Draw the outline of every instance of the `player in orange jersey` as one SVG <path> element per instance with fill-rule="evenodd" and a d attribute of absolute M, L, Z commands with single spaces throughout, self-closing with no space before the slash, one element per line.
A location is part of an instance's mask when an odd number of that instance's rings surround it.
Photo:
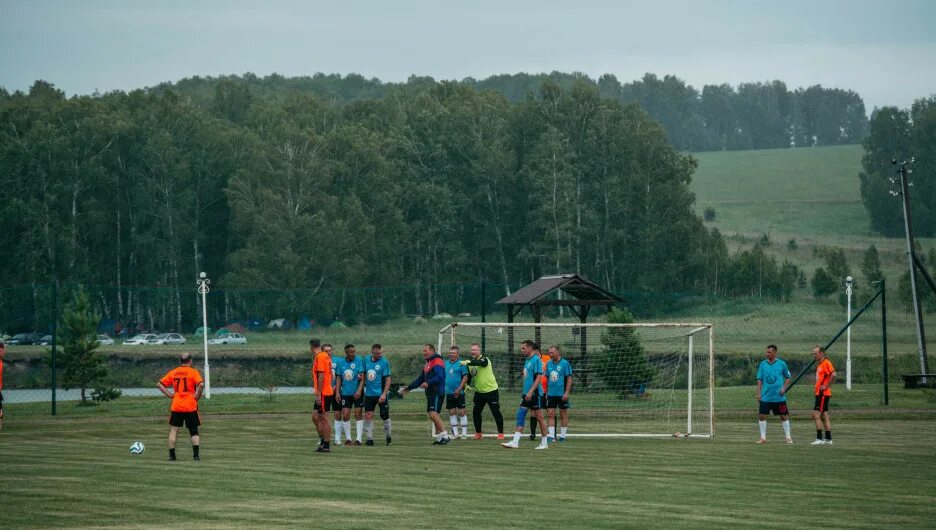
<path fill-rule="evenodd" d="M 330 444 L 331 428 L 328 418 L 328 412 L 331 408 L 334 397 L 334 389 L 332 383 L 333 374 L 332 359 L 330 354 L 321 349 L 321 342 L 317 339 L 311 339 L 310 348 L 314 356 L 312 368 L 313 394 L 315 401 L 312 414 L 312 418 L 320 438 L 320 444 L 316 452 L 330 453 Z"/>
<path fill-rule="evenodd" d="M 543 374 L 547 373 L 546 372 L 547 365 L 551 359 L 550 354 L 542 352 L 538 342 L 537 341 L 534 351 L 534 355 L 538 356 L 542 361 Z M 547 395 L 548 383 L 547 377 L 542 377 L 541 394 L 544 398 L 544 402 L 543 404 L 545 407 L 545 396 Z M 530 440 L 535 440 L 536 436 L 536 432 L 537 422 L 533 421 L 530 425 L 531 428 L 530 433 Z M 541 433 L 542 436 L 546 436 L 546 433 Z"/>
<path fill-rule="evenodd" d="M 819 363 L 816 373 L 814 409 L 812 413 L 816 428 L 816 440 L 810 445 L 832 445 L 831 425 L 828 412 L 831 395 L 831 386 L 835 380 L 836 373 L 831 362 L 826 356 L 825 350 L 817 344 L 813 350 L 814 359 Z M 823 426 L 825 431 L 825 437 L 823 440 Z"/>
<path fill-rule="evenodd" d="M 184 352 L 180 357 L 180 366 L 170 371 L 161 379 L 157 382 L 157 386 L 166 397 L 171 398 L 170 415 L 170 432 L 168 440 L 169 454 L 169 461 L 176 461 L 175 447 L 177 434 L 180 427 L 185 425 L 190 432 L 193 451 L 193 457 L 196 462 L 200 460 L 199 450 L 200 438 L 199 433 L 200 417 L 198 411 L 198 401 L 202 395 L 204 387 L 204 381 L 199 371 L 191 367 L 192 358 L 190 353 Z"/>

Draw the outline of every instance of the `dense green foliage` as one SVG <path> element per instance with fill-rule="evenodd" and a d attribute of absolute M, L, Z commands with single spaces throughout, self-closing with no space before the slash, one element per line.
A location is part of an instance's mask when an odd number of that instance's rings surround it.
<path fill-rule="evenodd" d="M 496 75 L 480 80 L 466 78 L 459 83 L 483 91 L 492 91 L 502 95 L 510 102 L 519 103 L 538 93 L 545 82 L 570 91 L 577 83 L 596 87 L 601 97 L 624 103 L 637 103 L 649 117 L 662 125 L 670 141 L 676 148 L 689 151 L 755 149 L 852 144 L 859 143 L 866 133 L 867 119 L 863 101 L 854 91 L 826 88 L 819 85 L 791 90 L 781 81 L 743 83 L 734 88 L 728 84 L 706 85 L 700 90 L 672 75 L 658 76 L 648 72 L 640 79 L 622 83 L 613 75 L 606 74 L 595 80 L 580 72 L 537 74 L 520 73 Z M 241 76 L 189 78 L 155 87 L 155 91 L 171 90 L 191 98 L 197 104 L 216 109 L 233 121 L 244 120 L 243 104 L 253 97 L 282 99 L 297 93 L 312 94 L 326 101 L 356 101 L 382 98 L 396 92 L 416 93 L 435 86 L 437 82 L 430 77 L 411 76 L 405 83 L 387 83 L 353 74 L 347 76 L 319 74 L 313 76 L 286 78 L 276 74 L 261 77 L 248 73 Z M 223 103 L 216 100 L 219 89 L 224 95 Z"/>
<path fill-rule="evenodd" d="M 56 357 L 62 374 L 61 388 L 81 388 L 81 403 L 86 403 L 86 389 L 106 376 L 108 371 L 105 361 L 105 356 L 98 349 L 100 345 L 97 336 L 97 328 L 100 317 L 93 311 L 87 294 L 82 288 L 75 292 L 73 300 L 65 307 L 58 339 L 61 349 Z"/>
<path fill-rule="evenodd" d="M 504 286 L 518 285 L 547 272 L 579 272 L 613 290 L 682 291 L 786 297 L 790 282 L 770 283 L 759 258 L 757 275 L 745 255 L 730 256 L 719 233 L 706 229 L 692 210 L 694 198 L 687 188 L 696 162 L 668 145 L 665 132 L 638 107 L 602 97 L 596 86 L 582 80 L 567 90 L 550 81 L 521 102 L 511 103 L 502 95 L 455 82 L 410 84 L 379 99 L 329 103 L 306 93 L 255 96 L 247 87 L 228 79 L 217 82 L 208 105 L 168 89 L 67 98 L 51 85 L 38 81 L 27 94 L 0 94 L 0 214 L 5 228 L 0 243 L 17 254 L 0 273 L 0 285 L 55 280 L 113 287 L 92 297 L 105 317 L 147 321 L 160 328 L 181 329 L 195 318 L 190 278 L 205 269 L 224 287 L 304 290 L 251 306 L 251 311 L 272 315 L 293 307 L 304 309 L 323 288 L 377 285 L 416 285 L 417 294 L 408 300 L 368 297 L 363 312 L 433 314 L 445 308 L 432 284 L 468 281 L 483 275 Z M 163 289 L 143 297 L 127 285 L 154 285 Z M 327 314 L 339 311 L 345 299 L 312 309 Z"/>
<path fill-rule="evenodd" d="M 611 390 L 615 392 L 619 398 L 624 399 L 628 397 L 642 397 L 648 390 L 647 385 L 653 379 L 654 371 L 650 365 L 636 328 L 610 328 L 602 332 L 600 339 L 603 348 L 596 362 L 596 371 Z M 609 312 L 607 320 L 610 323 L 622 324 L 633 323 L 633 318 L 627 310 L 614 309 Z"/>
<path fill-rule="evenodd" d="M 904 236 L 904 222 L 901 198 L 893 194 L 901 191 L 896 166 L 893 161 L 901 162 L 916 158 L 916 162 L 908 167 L 913 173 L 908 176 L 912 185 L 910 189 L 912 221 L 915 235 L 919 237 L 936 237 L 936 177 L 936 117 L 936 95 L 915 101 L 910 110 L 887 107 L 879 109 L 872 115 L 868 135 L 863 142 L 865 150 L 860 177 L 862 199 L 871 219 L 871 228 L 875 231 L 889 237 Z"/>

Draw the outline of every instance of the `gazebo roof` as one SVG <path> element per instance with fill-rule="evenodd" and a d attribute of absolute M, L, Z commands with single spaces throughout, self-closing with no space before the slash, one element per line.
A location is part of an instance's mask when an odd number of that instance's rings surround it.
<path fill-rule="evenodd" d="M 544 305 L 559 306 L 608 305 L 625 302 L 623 299 L 576 274 L 563 274 L 559 275 L 543 276 L 512 294 L 499 300 L 496 304 L 517 305 Z M 557 290 L 567 294 L 569 298 L 559 300 L 545 298 L 551 293 Z"/>

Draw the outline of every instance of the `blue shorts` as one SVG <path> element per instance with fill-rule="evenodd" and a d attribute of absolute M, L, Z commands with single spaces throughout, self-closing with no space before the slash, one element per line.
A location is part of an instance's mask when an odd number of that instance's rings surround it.
<path fill-rule="evenodd" d="M 440 394 L 432 395 L 426 394 L 427 406 L 427 412 L 433 412 L 440 413 L 442 409 L 444 402 L 445 396 Z"/>

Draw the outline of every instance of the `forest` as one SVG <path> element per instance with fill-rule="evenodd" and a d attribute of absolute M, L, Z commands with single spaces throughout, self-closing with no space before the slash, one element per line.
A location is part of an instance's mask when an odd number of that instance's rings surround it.
<path fill-rule="evenodd" d="M 195 78 L 147 89 L 69 97 L 49 83 L 38 80 L 27 93 L 0 91 L 0 243 L 10 258 L 0 270 L 0 286 L 25 285 L 55 281 L 107 286 L 107 314 L 126 315 L 143 311 L 130 286 L 149 286 L 167 290 L 160 303 L 181 323 L 183 302 L 197 273 L 205 269 L 223 288 L 303 290 L 310 299 L 323 289 L 404 285 L 416 288 L 412 306 L 392 309 L 427 314 L 440 307 L 432 286 L 487 278 L 505 290 L 546 273 L 577 272 L 614 291 L 689 292 L 712 295 L 759 295 L 782 300 L 806 285 L 805 274 L 790 262 L 781 263 L 759 246 L 730 254 L 721 233 L 708 229 L 692 209 L 694 197 L 687 189 L 697 162 L 677 147 L 673 132 L 656 120 L 640 98 L 658 99 L 665 90 L 643 90 L 655 83 L 688 89 L 679 79 L 649 76 L 636 84 L 614 85 L 605 76 L 596 83 L 577 75 L 532 80 L 519 75 L 474 82 L 438 82 L 422 77 L 397 86 L 355 77 L 262 78 L 248 76 L 219 79 Z M 834 140 L 807 128 L 813 144 L 839 142 L 863 135 L 864 121 Z M 777 82 L 759 86 L 770 95 L 797 98 Z"/>

